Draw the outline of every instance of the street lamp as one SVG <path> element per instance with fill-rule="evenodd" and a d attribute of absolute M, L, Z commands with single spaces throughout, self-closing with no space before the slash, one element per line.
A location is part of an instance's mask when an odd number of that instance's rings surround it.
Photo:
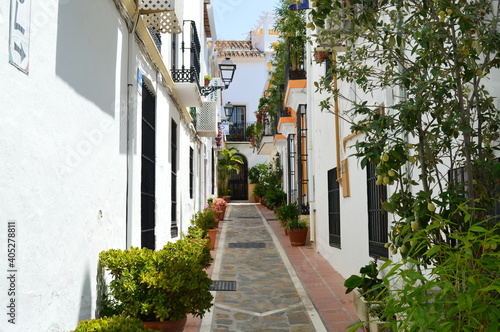
<path fill-rule="evenodd" d="M 225 60 L 220 63 L 219 66 L 220 73 L 222 81 L 225 84 L 222 86 L 201 86 L 201 95 L 206 96 L 210 94 L 219 89 L 223 90 L 228 88 L 233 79 L 236 68 L 236 64 L 233 63 L 229 58 L 225 58 Z"/>
<path fill-rule="evenodd" d="M 225 59 L 220 65 L 219 63 L 219 68 L 221 75 L 221 77 L 226 89 L 228 88 L 230 83 L 232 82 L 236 68 L 236 64 L 233 63 L 230 59 L 231 58 L 225 58 Z"/>
<path fill-rule="evenodd" d="M 233 114 L 234 108 L 234 107 L 229 101 L 224 107 L 224 111 L 227 119 L 230 120 Z"/>

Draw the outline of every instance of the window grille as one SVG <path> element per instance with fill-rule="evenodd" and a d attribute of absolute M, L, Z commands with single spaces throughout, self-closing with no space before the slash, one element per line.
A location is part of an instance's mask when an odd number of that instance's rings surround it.
<path fill-rule="evenodd" d="M 341 246 L 341 234 L 340 230 L 341 226 L 340 221 L 340 187 L 337 176 L 337 168 L 332 168 L 334 169 L 329 170 L 327 175 L 328 177 L 328 204 L 329 226 L 329 242 L 330 246 L 340 248 Z"/>
<path fill-rule="evenodd" d="M 190 159 L 189 164 L 189 192 L 191 200 L 193 198 L 194 176 L 194 151 L 192 147 L 190 147 L 189 156 Z"/>
<path fill-rule="evenodd" d="M 376 166 L 372 163 L 367 164 L 367 184 L 368 206 L 368 217 L 369 239 L 369 254 L 373 257 L 388 257 L 388 249 L 384 247 L 388 240 L 388 215 L 382 208 L 382 203 L 387 200 L 387 188 L 382 185 L 376 185 L 376 177 L 375 170 Z"/>
<path fill-rule="evenodd" d="M 177 124 L 173 119 L 171 122 L 171 237 L 174 238 L 178 236 L 177 210 L 177 172 L 178 166 L 177 157 Z"/>
<path fill-rule="evenodd" d="M 308 177 L 308 160 L 307 145 L 308 133 L 306 117 L 306 113 L 307 105 L 302 104 L 298 106 L 297 119 L 297 134 L 298 132 L 297 144 L 298 168 L 297 166 L 298 176 L 298 202 L 300 213 L 305 215 L 309 214 L 308 187 L 309 182 Z"/>
<path fill-rule="evenodd" d="M 156 160 L 155 151 L 155 118 L 156 101 L 155 97 L 146 84 L 143 80 L 142 103 L 142 138 L 141 161 L 141 246 L 155 250 L 155 158 Z"/>

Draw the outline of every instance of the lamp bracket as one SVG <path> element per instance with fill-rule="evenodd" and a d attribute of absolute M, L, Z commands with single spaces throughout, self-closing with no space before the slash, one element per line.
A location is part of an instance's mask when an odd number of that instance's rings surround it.
<path fill-rule="evenodd" d="M 202 86 L 201 85 L 200 90 L 202 96 L 207 96 L 212 93 L 219 89 L 224 90 L 225 88 L 225 86 Z"/>

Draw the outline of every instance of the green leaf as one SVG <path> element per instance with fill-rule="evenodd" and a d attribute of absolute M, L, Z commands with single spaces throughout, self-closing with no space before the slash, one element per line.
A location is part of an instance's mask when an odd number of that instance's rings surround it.
<path fill-rule="evenodd" d="M 440 245 L 436 245 L 432 246 L 429 250 L 428 249 L 425 253 L 426 256 L 432 256 L 438 251 L 442 248 L 441 247 Z"/>
<path fill-rule="evenodd" d="M 478 226 L 471 226 L 470 229 L 470 231 L 475 232 L 484 233 L 488 232 L 488 230 L 482 227 Z"/>

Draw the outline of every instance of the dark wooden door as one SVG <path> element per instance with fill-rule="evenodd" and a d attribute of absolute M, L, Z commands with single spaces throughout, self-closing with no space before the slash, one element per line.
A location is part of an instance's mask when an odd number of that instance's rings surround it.
<path fill-rule="evenodd" d="M 231 191 L 231 200 L 248 200 L 248 166 L 247 159 L 242 155 L 240 155 L 245 163 L 239 165 L 240 169 L 239 174 L 235 171 L 231 171 L 231 176 L 229 182 L 229 188 Z"/>

